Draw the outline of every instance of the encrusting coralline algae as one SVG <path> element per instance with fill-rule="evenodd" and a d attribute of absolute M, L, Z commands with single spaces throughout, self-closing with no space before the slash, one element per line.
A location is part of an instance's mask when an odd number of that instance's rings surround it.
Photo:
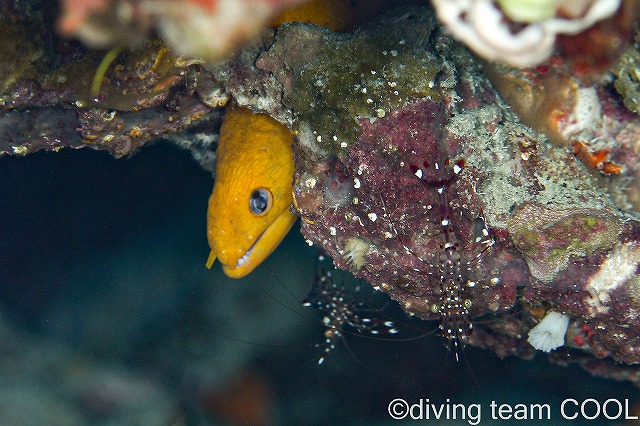
<path fill-rule="evenodd" d="M 429 320 L 444 316 L 443 299 L 451 296 L 441 277 L 456 262 L 460 312 L 467 308 L 470 318 L 507 312 L 502 320 L 479 323 L 468 337 L 470 344 L 493 349 L 497 354 L 531 356 L 533 349 L 526 340 L 527 333 L 551 309 L 571 318 L 565 346 L 582 349 L 584 363 L 593 356 L 630 364 L 640 362 L 637 304 L 640 225 L 633 211 L 623 212 L 614 202 L 601 178 L 592 174 L 568 149 L 554 147 L 545 136 L 523 125 L 483 75 L 480 67 L 464 48 L 438 30 L 428 9 L 417 8 L 400 10 L 350 35 L 340 35 L 306 24 L 283 25 L 264 53 L 257 47 L 253 62 L 243 61 L 243 56 L 216 71 L 228 90 L 240 103 L 277 117 L 296 132 L 295 208 L 302 217 L 302 233 L 308 241 L 324 248 L 340 268 L 347 269 L 398 301 L 406 312 Z M 247 86 L 242 76 L 251 74 L 252 82 Z M 593 333 L 573 332 L 585 327 Z M 452 167 L 460 167 L 459 173 L 451 174 Z M 419 168 L 427 175 L 414 175 Z M 490 237 L 481 236 L 486 227 Z M 453 241 L 442 238 L 451 233 Z"/>
<path fill-rule="evenodd" d="M 615 128 L 620 137 L 607 137 L 606 151 L 612 155 L 599 163 L 620 174 L 614 179 L 594 173 L 568 147 L 549 143 L 547 136 L 524 125 L 483 74 L 484 68 L 459 44 L 441 32 L 430 8 L 405 8 L 394 12 L 350 34 L 337 34 L 314 25 L 292 23 L 265 32 L 230 61 L 209 68 L 169 55 L 161 44 L 150 43 L 140 54 L 123 56 L 124 70 L 147 73 L 146 81 L 130 79 L 125 71 L 103 85 L 106 94 L 128 87 L 129 94 L 152 86 L 154 97 L 108 97 L 97 101 L 81 96 L 91 80 L 85 74 L 97 61 L 81 62 L 33 81 L 52 83 L 48 88 L 23 79 L 3 92 L 5 112 L 0 123 L 0 152 L 24 154 L 43 149 L 88 145 L 109 150 L 117 156 L 127 155 L 153 137 L 179 131 L 233 97 L 238 104 L 270 115 L 295 131 L 294 209 L 302 216 L 302 232 L 308 241 L 324 248 L 340 268 L 349 270 L 398 301 L 405 311 L 424 319 L 440 319 L 445 327 L 470 321 L 474 328 L 454 337 L 503 355 L 531 356 L 535 351 L 527 340 L 528 333 L 551 311 L 570 317 L 564 345 L 549 355 L 559 362 L 567 362 L 567 354 L 594 372 L 640 382 L 640 374 L 634 366 L 619 367 L 603 358 L 627 364 L 640 363 L 640 282 L 637 269 L 640 262 L 640 224 L 630 202 L 610 184 L 637 176 L 637 146 L 626 142 L 638 134 L 638 119 L 602 89 L 576 88 L 575 111 L 585 104 L 605 118 L 619 118 Z M 615 127 L 582 122 L 591 141 Z M 557 123 L 557 130 L 576 132 L 576 123 Z M 71 91 L 64 83 L 74 77 L 83 85 Z M 212 113 L 212 127 L 216 128 L 219 114 Z"/>

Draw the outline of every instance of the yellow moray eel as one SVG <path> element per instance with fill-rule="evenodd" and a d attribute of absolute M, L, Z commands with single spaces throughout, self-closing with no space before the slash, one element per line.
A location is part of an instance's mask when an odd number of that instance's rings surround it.
<path fill-rule="evenodd" d="M 211 250 L 206 266 L 210 269 L 217 258 L 222 264 L 224 272 L 230 277 L 240 278 L 248 274 L 271 254 L 284 238 L 298 217 L 289 211 L 292 200 L 292 184 L 294 169 L 293 155 L 291 150 L 292 136 L 290 130 L 265 114 L 255 114 L 244 108 L 231 106 L 227 110 L 218 141 L 216 174 L 213 192 L 209 199 L 207 223 L 209 243 Z M 341 31 L 354 21 L 371 15 L 379 4 L 379 0 L 362 1 L 362 9 L 354 8 L 350 0 L 313 0 L 298 7 L 284 12 L 272 25 L 294 21 L 309 22 L 328 27 L 335 31 Z"/>
<path fill-rule="evenodd" d="M 211 250 L 207 263 L 209 269 L 217 257 L 222 264 L 224 272 L 230 277 L 239 278 L 248 274 L 274 250 L 286 235 L 298 216 L 288 210 L 292 201 L 292 181 L 294 169 L 293 155 L 291 149 L 292 135 L 289 129 L 265 114 L 255 114 L 247 109 L 232 106 L 227 109 L 225 120 L 221 128 L 217 152 L 217 162 L 215 183 L 208 207 L 208 239 Z"/>

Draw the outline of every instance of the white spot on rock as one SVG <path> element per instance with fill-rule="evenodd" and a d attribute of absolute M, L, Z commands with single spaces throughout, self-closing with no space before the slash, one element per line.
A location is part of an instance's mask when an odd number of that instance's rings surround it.
<path fill-rule="evenodd" d="M 586 289 L 592 297 L 589 303 L 594 313 L 605 313 L 610 309 L 605 304 L 610 301 L 610 294 L 613 290 L 629 281 L 635 274 L 637 267 L 640 262 L 640 247 L 633 242 L 623 244 L 619 244 L 610 252 L 598 271 L 588 279 Z"/>
<path fill-rule="evenodd" d="M 567 137 L 573 134 L 577 134 L 583 130 L 596 126 L 602 119 L 602 111 L 599 97 L 594 86 L 586 88 L 578 88 L 575 101 L 575 107 L 571 115 L 572 123 L 560 130 L 563 136 Z"/>
<path fill-rule="evenodd" d="M 347 241 L 344 248 L 345 256 L 349 261 L 352 265 L 359 269 L 364 265 L 365 257 L 365 253 L 368 251 L 370 244 L 364 240 L 357 237 L 354 237 Z"/>
<path fill-rule="evenodd" d="M 305 186 L 310 189 L 312 189 L 316 186 L 317 180 L 315 177 L 311 177 L 305 180 Z"/>

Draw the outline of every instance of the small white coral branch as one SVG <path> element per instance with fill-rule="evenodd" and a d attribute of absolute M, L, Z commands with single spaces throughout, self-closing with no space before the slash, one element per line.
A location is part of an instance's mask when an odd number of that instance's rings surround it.
<path fill-rule="evenodd" d="M 572 19 L 559 18 L 555 17 L 555 10 L 552 11 L 554 17 L 536 22 L 521 22 L 525 25 L 515 33 L 508 27 L 507 20 L 517 20 L 515 16 L 506 17 L 501 9 L 491 0 L 431 0 L 439 18 L 455 36 L 478 54 L 486 59 L 500 61 L 516 67 L 529 67 L 537 65 L 547 59 L 552 52 L 557 34 L 575 34 L 614 14 L 620 5 L 620 0 L 592 0 L 586 9 L 578 16 Z"/>
<path fill-rule="evenodd" d="M 549 311 L 545 316 L 529 333 L 528 341 L 534 348 L 545 352 L 549 352 L 565 344 L 565 335 L 568 328 L 570 317 L 561 313 L 553 311 Z"/>

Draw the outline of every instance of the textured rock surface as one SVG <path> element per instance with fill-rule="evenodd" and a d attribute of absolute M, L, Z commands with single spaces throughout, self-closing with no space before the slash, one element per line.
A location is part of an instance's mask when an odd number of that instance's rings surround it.
<path fill-rule="evenodd" d="M 1 8 L 0 28 L 6 36 L 0 42 L 0 58 L 2 62 L 0 93 L 0 154 L 28 154 L 42 149 L 49 150 L 67 147 L 79 148 L 86 146 L 110 151 L 116 157 L 127 155 L 154 138 L 169 135 L 186 128 L 226 101 L 227 97 L 219 92 L 209 73 L 205 72 L 193 61 L 185 60 L 172 54 L 157 40 L 141 44 L 137 49 L 123 52 L 116 56 L 101 80 L 98 71 L 105 56 L 105 52 L 89 51 L 75 43 L 58 38 L 52 23 L 44 15 L 53 13 L 47 9 L 33 11 L 3 4 Z M 218 126 L 207 123 L 209 130 L 215 130 Z"/>
<path fill-rule="evenodd" d="M 439 275 L 444 261 L 442 211 L 450 212 L 464 284 L 459 291 L 473 318 L 510 311 L 499 321 L 477 321 L 471 344 L 493 349 L 498 355 L 518 354 L 527 358 L 534 352 L 526 341 L 527 332 L 551 309 L 565 313 L 572 319 L 563 354 L 572 346 L 588 354 L 630 364 L 640 362 L 637 306 L 640 227 L 633 212 L 622 213 L 613 201 L 602 178 L 594 175 L 567 149 L 552 146 L 544 135 L 524 126 L 501 99 L 465 50 L 437 30 L 428 11 L 409 8 L 351 35 L 336 35 L 309 25 L 293 24 L 281 28 L 265 54 L 255 48 L 250 64 L 239 59 L 214 72 L 239 102 L 277 117 L 295 130 L 297 170 L 294 189 L 296 206 L 303 219 L 302 232 L 310 242 L 324 247 L 335 260 L 336 265 L 368 280 L 376 288 L 391 295 L 408 312 L 426 319 L 438 318 L 444 290 Z M 480 234 L 485 225 L 496 244 L 490 247 Z M 426 170 L 422 180 L 413 175 L 417 167 Z M 244 87 L 244 75 L 251 75 L 250 90 Z M 452 172 L 454 164 L 465 165 L 457 176 Z M 349 52 L 349 63 L 338 60 Z"/>
<path fill-rule="evenodd" d="M 425 319 L 438 319 L 448 291 L 440 277 L 448 259 L 445 235 L 455 240 L 455 270 L 461 274 L 457 291 L 475 325 L 470 343 L 504 355 L 532 356 L 535 352 L 526 340 L 527 333 L 551 309 L 571 317 L 565 345 L 550 357 L 563 363 L 573 358 L 592 372 L 637 381 L 637 367 L 612 367 L 613 362 L 640 363 L 639 299 L 640 227 L 634 210 L 621 211 L 606 179 L 593 173 L 565 147 L 552 146 L 545 135 L 524 126 L 491 85 L 471 56 L 459 45 L 440 33 L 429 9 L 403 9 L 351 34 L 339 35 L 312 25 L 288 24 L 275 31 L 268 31 L 231 61 L 205 72 L 193 64 L 181 68 L 174 58 L 158 69 L 163 57 L 157 49 L 130 59 L 128 71 L 141 71 L 145 78 L 136 83 L 127 72 L 104 82 L 104 94 L 159 88 L 152 97 L 106 97 L 88 109 L 82 90 L 64 90 L 64 84 L 47 91 L 42 83 L 93 75 L 69 70 L 95 70 L 70 55 L 65 67 L 36 79 L 29 68 L 16 67 L 2 93 L 5 111 L 0 120 L 3 135 L 0 152 L 25 154 L 38 149 L 88 145 L 106 148 L 121 157 L 156 135 L 177 131 L 232 95 L 239 104 L 270 114 L 294 130 L 297 171 L 294 184 L 295 207 L 303 219 L 302 232 L 309 241 L 326 249 L 338 266 L 368 280 L 378 290 L 386 292 L 409 313 Z M 615 159 L 631 170 L 636 148 L 621 142 Z M 626 141 L 638 133 L 638 121 L 624 118 Z M 482 234 L 486 226 L 494 245 Z M 423 168 L 422 178 L 415 176 L 416 168 Z M 602 111 L 612 105 L 602 101 Z"/>

